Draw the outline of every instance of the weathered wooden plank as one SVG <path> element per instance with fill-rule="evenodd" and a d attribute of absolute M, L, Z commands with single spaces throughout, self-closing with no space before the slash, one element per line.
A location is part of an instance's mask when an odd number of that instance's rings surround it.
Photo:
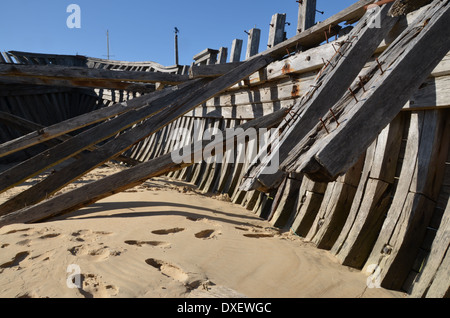
<path fill-rule="evenodd" d="M 291 214 L 293 213 L 296 206 L 296 199 L 298 196 L 299 190 L 302 183 L 302 176 L 290 175 L 286 180 L 286 184 L 281 194 L 280 202 L 278 204 L 276 208 L 273 212 L 273 215 L 268 219 L 272 225 L 279 228 L 283 228 L 287 223 Z"/>
<path fill-rule="evenodd" d="M 234 62 L 230 63 L 222 64 L 198 65 L 193 65 L 189 70 L 189 77 L 192 79 L 206 77 L 218 77 L 223 75 L 232 70 L 238 66 L 243 64 L 245 62 Z"/>
<path fill-rule="evenodd" d="M 306 237 L 311 228 L 314 221 L 318 212 L 323 201 L 324 195 L 328 185 L 325 183 L 316 183 L 304 176 L 302 180 L 302 184 L 300 187 L 298 198 L 296 204 L 296 209 L 297 213 L 292 224 L 291 229 L 297 234 L 303 237 Z"/>
<path fill-rule="evenodd" d="M 319 248 L 330 250 L 341 232 L 351 208 L 352 203 L 354 198 L 361 173 L 362 167 L 364 160 L 364 156 L 362 156 L 356 165 L 343 176 L 338 178 L 334 183 L 328 185 L 322 204 L 311 229 L 305 239 L 311 241 Z"/>
<path fill-rule="evenodd" d="M 357 268 L 361 268 L 369 255 L 380 230 L 391 199 L 396 168 L 402 136 L 404 121 L 404 116 L 398 116 L 391 124 L 382 131 L 375 142 L 372 144 L 366 152 L 366 158 L 360 182 L 349 214 L 345 224 L 339 236 L 331 250 L 344 265 Z"/>
<path fill-rule="evenodd" d="M 449 280 L 450 274 L 449 267 L 450 269 L 450 254 L 446 253 L 444 260 L 443 260 L 429 289 L 426 296 L 428 298 L 448 298 L 450 295 L 450 284 Z"/>
<path fill-rule="evenodd" d="M 449 149 L 450 127 L 448 123 L 448 114 L 444 111 L 428 111 L 424 113 L 412 114 L 412 118 L 403 165 L 395 195 L 372 252 L 367 261 L 365 266 L 372 264 L 379 264 L 381 271 L 382 286 L 390 288 L 400 288 L 407 276 L 426 232 L 426 228 L 430 222 L 435 206 L 443 176 L 443 170 Z M 426 189 L 433 179 L 433 191 Z"/>
<path fill-rule="evenodd" d="M 18 65 L 0 64 L 0 77 L 15 78 L 25 80 L 30 78 L 39 79 L 42 85 L 49 85 L 48 82 L 52 85 L 58 86 L 59 81 L 61 81 L 59 86 L 66 86 L 68 82 L 70 86 L 83 86 L 92 87 L 115 88 L 127 89 L 126 82 L 149 83 L 163 83 L 172 85 L 179 84 L 190 79 L 184 75 L 156 72 L 113 71 L 101 69 L 93 69 L 82 67 L 72 67 L 53 65 Z M 109 83 L 120 83 L 124 86 L 115 86 L 111 87 Z M 35 85 L 35 82 L 30 83 Z"/>
<path fill-rule="evenodd" d="M 315 125 L 329 110 L 347 90 L 350 85 L 355 79 L 361 69 L 374 52 L 376 48 L 384 37 L 394 25 L 396 20 L 386 16 L 391 5 L 387 4 L 378 11 L 369 11 L 352 31 L 348 38 L 352 40 L 340 47 L 340 54 L 336 53 L 334 57 L 319 75 L 315 84 L 295 105 L 292 112 L 295 118 L 286 120 L 286 130 L 272 156 L 277 155 L 281 163 L 286 160 L 293 147 L 301 141 L 311 130 Z M 262 191 L 276 187 L 281 177 L 286 172 L 280 171 L 271 175 L 261 175 L 266 163 L 272 159 L 269 155 L 262 159 L 262 164 L 250 171 L 247 180 L 240 186 L 245 190 L 257 188 Z M 369 28 L 369 22 L 373 19 L 381 19 L 381 28 Z"/>
<path fill-rule="evenodd" d="M 450 48 L 450 39 L 444 36 L 450 27 L 445 21 L 450 18 L 450 5 L 446 2 L 437 1 L 424 12 L 380 57 L 378 62 L 374 62 L 373 71 L 374 75 L 366 85 L 368 90 L 359 87 L 359 92 L 354 85 L 346 97 L 353 98 L 348 103 L 343 98 L 341 103 L 333 111 L 343 113 L 337 119 L 342 123 L 329 134 L 323 130 L 313 138 L 303 141 L 291 152 L 290 157 L 282 166 L 289 171 L 303 172 L 318 180 L 322 177 L 326 180 L 334 180 L 336 176 L 345 172 L 367 148 L 377 135 L 398 113 L 418 87 L 448 52 Z M 361 137 L 353 143 L 348 143 L 348 137 L 357 134 Z M 308 144 L 308 150 L 301 155 L 303 144 Z M 414 68 L 414 76 L 409 75 Z M 425 48 L 428 54 L 423 54 Z"/>
<path fill-rule="evenodd" d="M 446 253 L 448 259 L 448 247 L 450 243 L 450 201 L 448 201 L 446 209 L 440 225 L 432 244 L 431 251 L 424 264 L 423 265 L 423 271 L 422 271 L 413 285 L 411 290 L 410 297 L 416 298 L 429 297 L 444 297 L 450 285 L 450 276 L 448 273 L 448 263 L 447 267 L 444 260 Z M 431 284 L 442 286 L 443 292 L 434 294 L 435 292 L 435 287 L 430 289 Z M 447 276 L 443 275 L 441 280 L 437 274 L 438 270 L 447 271 Z"/>
<path fill-rule="evenodd" d="M 134 187 L 150 178 L 159 176 L 173 170 L 177 170 L 187 165 L 192 165 L 197 154 L 193 153 L 186 156 L 181 164 L 174 163 L 171 154 L 167 154 L 136 166 L 73 190 L 49 199 L 41 203 L 4 216 L 0 217 L 0 227 L 10 224 L 17 223 L 30 223 L 39 221 L 54 216 L 73 211 L 93 203 L 101 199 L 127 189 Z M 278 125 L 284 115 L 284 111 L 279 111 L 264 117 L 256 119 L 241 126 L 244 131 L 252 127 L 256 129 L 274 127 Z M 224 147 L 229 140 L 225 137 L 218 144 Z M 204 147 L 210 143 L 208 141 L 203 143 L 199 151 L 203 151 Z M 191 146 L 196 149 L 195 145 Z"/>
<path fill-rule="evenodd" d="M 230 59 L 230 63 L 235 63 L 240 62 L 242 50 L 243 40 L 239 39 L 234 39 L 232 43 Z"/>

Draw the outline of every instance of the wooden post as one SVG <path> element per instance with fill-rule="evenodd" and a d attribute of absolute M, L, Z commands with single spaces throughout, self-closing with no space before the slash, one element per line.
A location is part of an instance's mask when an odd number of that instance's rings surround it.
<path fill-rule="evenodd" d="M 175 29 L 175 65 L 179 66 L 179 57 L 178 40 L 178 33 L 179 31 L 176 27 Z"/>
<path fill-rule="evenodd" d="M 313 26 L 315 24 L 316 10 L 316 0 L 298 0 L 299 4 L 297 34 L 302 32 Z"/>
<path fill-rule="evenodd" d="M 272 19 L 270 24 L 269 39 L 267 47 L 272 48 L 285 40 L 285 30 L 286 18 L 286 14 L 276 14 L 271 17 L 273 18 Z"/>
<path fill-rule="evenodd" d="M 242 48 L 243 42 L 243 40 L 239 39 L 234 39 L 232 43 L 231 54 L 230 59 L 230 63 L 237 62 L 239 62 L 241 57 Z"/>
<path fill-rule="evenodd" d="M 248 41 L 246 55 L 246 59 L 247 59 L 257 54 L 259 50 L 260 40 L 261 30 L 256 28 L 252 28 L 248 33 Z"/>
<path fill-rule="evenodd" d="M 228 48 L 226 47 L 221 47 L 219 50 L 219 51 L 216 64 L 225 64 L 227 60 L 228 52 Z"/>

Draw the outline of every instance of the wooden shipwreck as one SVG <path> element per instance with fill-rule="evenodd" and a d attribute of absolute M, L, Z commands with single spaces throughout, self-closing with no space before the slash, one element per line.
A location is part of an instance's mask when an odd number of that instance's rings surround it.
<path fill-rule="evenodd" d="M 192 65 L 167 67 L 151 62 L 123 62 L 76 56 L 14 52 L 0 53 L 0 163 L 11 166 L 0 173 L 0 191 L 4 192 L 49 169 L 56 170 L 40 182 L 0 205 L 0 227 L 10 224 L 39 222 L 86 206 L 106 197 L 133 187 L 151 178 L 164 175 L 193 183 L 206 193 L 228 194 L 233 203 L 241 205 L 280 228 L 292 231 L 322 249 L 330 250 L 342 264 L 375 275 L 381 287 L 405 291 L 412 297 L 448 297 L 450 281 L 450 200 L 450 23 L 450 0 L 434 0 L 406 15 L 392 16 L 392 1 L 362 0 L 322 22 L 315 23 L 316 0 L 299 1 L 298 34 L 289 39 L 284 38 L 285 13 L 272 16 L 267 50 L 259 53 L 260 29 L 250 29 L 244 62 L 240 60 L 243 40 L 234 40 L 227 64 L 227 48 L 207 49 L 196 55 Z M 127 164 L 126 170 L 59 195 L 54 194 L 95 168 L 111 160 Z M 237 150 L 218 161 L 198 160 L 200 153 L 212 144 L 225 149 L 227 143 L 235 144 Z M 248 140 L 243 135 L 248 128 L 277 128 L 278 138 L 269 143 L 264 135 Z M 235 161 L 240 152 L 254 149 L 257 143 L 260 147 L 253 160 Z M 181 162 L 175 163 L 171 154 L 181 146 L 192 149 Z M 208 129 L 220 131 L 221 138 L 202 140 L 196 132 Z M 274 173 L 266 174 L 265 169 L 276 158 L 280 164 Z M 243 133 L 230 136 L 225 133 L 230 127 Z M 180 128 L 186 133 L 177 137 Z"/>

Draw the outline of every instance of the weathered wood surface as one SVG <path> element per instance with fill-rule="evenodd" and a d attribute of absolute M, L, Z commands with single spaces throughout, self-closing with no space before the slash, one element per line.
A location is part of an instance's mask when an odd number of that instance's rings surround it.
<path fill-rule="evenodd" d="M 36 222 L 54 216 L 73 211 L 116 193 L 133 187 L 145 181 L 150 178 L 162 175 L 173 170 L 179 170 L 185 166 L 194 164 L 195 153 L 185 157 L 185 163 L 177 164 L 173 162 L 171 153 L 165 155 L 107 177 L 66 193 L 54 197 L 34 206 L 17 211 L 4 216 L 0 217 L 0 227 L 10 224 L 17 223 L 25 223 Z M 241 126 L 244 131 L 251 127 L 256 129 L 261 128 L 269 128 L 277 125 L 286 113 L 282 110 L 247 123 Z M 222 140 L 216 142 L 215 144 L 225 148 L 226 143 L 230 142 L 225 134 Z M 202 142 L 201 151 L 211 142 Z M 192 146 L 194 151 L 198 151 L 194 144 Z"/>
<path fill-rule="evenodd" d="M 450 201 L 449 201 L 446 208 L 439 228 L 434 239 L 430 254 L 423 265 L 423 269 L 414 285 L 410 294 L 410 297 L 417 298 L 428 297 L 441 298 L 447 296 L 450 284 L 449 261 L 448 262 L 449 255 L 448 248 L 450 244 Z"/>
<path fill-rule="evenodd" d="M 103 69 L 93 69 L 82 67 L 71 67 L 52 65 L 22 65 L 0 64 L 0 76 L 11 81 L 16 80 L 22 83 L 57 86 L 107 88 L 129 90 L 137 90 L 142 89 L 146 91 L 150 89 L 154 89 L 154 87 L 140 86 L 135 83 L 163 83 L 172 85 L 182 83 L 190 78 L 186 75 L 155 72 L 121 71 L 115 71 Z"/>
<path fill-rule="evenodd" d="M 291 52 L 292 52 L 301 47 L 307 49 L 318 45 L 326 40 L 325 31 L 330 38 L 336 34 L 340 27 L 338 25 L 342 22 L 354 23 L 364 16 L 366 12 L 365 6 L 376 1 L 374 0 L 361 0 L 334 15 L 324 21 L 318 23 L 307 30 L 296 35 L 285 41 L 284 41 L 265 51 L 264 54 L 269 54 L 276 59 L 278 59 L 286 55 L 286 49 Z M 260 54 L 258 54 L 251 58 L 255 58 Z"/>
<path fill-rule="evenodd" d="M 325 121 L 326 129 L 320 125 L 311 130 L 310 137 L 306 138 L 295 147 L 282 165 L 282 169 L 289 171 L 303 172 L 316 180 L 331 181 L 351 167 L 381 131 L 397 115 L 413 93 L 448 52 L 450 48 L 450 41 L 445 35 L 450 28 L 446 22 L 450 17 L 450 5 L 445 1 L 437 1 L 420 16 L 380 57 L 373 65 L 372 69 L 361 74 L 362 78 L 372 77 L 368 82 L 353 84 L 348 93 L 333 108 L 340 125 L 336 125 L 334 116 L 326 116 L 334 122 L 331 126 L 329 121 Z M 348 136 L 359 135 L 352 143 L 348 143 Z M 397 94 L 390 94 L 393 90 Z M 410 70 L 414 70 L 413 76 Z"/>
<path fill-rule="evenodd" d="M 382 286 L 389 288 L 400 288 L 408 273 L 401 269 L 410 267 L 414 260 L 421 242 L 431 219 L 444 175 L 443 170 L 449 149 L 450 129 L 448 111 L 429 111 L 412 114 L 405 154 L 405 158 L 403 162 L 398 185 L 393 200 L 372 251 L 366 262 L 365 267 L 371 264 L 378 264 L 381 269 Z"/>
<path fill-rule="evenodd" d="M 269 34 L 269 38 L 267 46 L 269 48 L 271 48 L 280 43 L 284 41 L 286 36 L 285 31 L 286 18 L 286 14 L 280 14 L 278 13 L 274 15 L 273 14 L 272 19 L 270 25 Z"/>
<path fill-rule="evenodd" d="M 314 243 L 320 248 L 330 250 L 338 237 L 344 225 L 349 213 L 356 191 L 357 186 L 360 180 L 361 172 L 365 156 L 362 156 L 358 162 L 343 176 L 339 177 L 335 182 L 328 184 L 321 206 L 311 229 L 305 239 Z"/>
<path fill-rule="evenodd" d="M 292 148 L 303 139 L 319 120 L 329 112 L 330 107 L 335 104 L 345 92 L 371 56 L 381 41 L 394 25 L 396 20 L 387 16 L 390 5 L 385 5 L 378 11 L 369 11 L 352 31 L 349 36 L 350 41 L 342 45 L 340 49 L 323 69 L 323 73 L 319 75 L 314 85 L 294 106 L 290 113 L 292 118 L 288 117 L 284 126 L 286 130 L 281 138 L 280 142 L 272 156 L 278 156 L 281 163 L 286 160 Z M 263 158 L 260 165 L 254 167 L 248 174 L 245 182 L 241 186 L 243 190 L 257 189 L 263 191 L 276 188 L 280 181 L 281 176 L 286 173 L 281 170 L 275 174 L 263 174 L 267 162 L 272 159 L 270 155 Z M 369 22 L 373 19 L 380 19 L 382 28 L 375 28 L 369 27 Z"/>
<path fill-rule="evenodd" d="M 399 115 L 389 126 L 385 128 L 366 152 L 366 156 L 359 184 L 349 214 L 337 240 L 331 250 L 343 264 L 349 266 L 357 268 L 361 268 L 371 251 L 374 243 L 380 230 L 385 217 L 384 215 L 390 202 L 398 159 L 405 121 L 403 116 Z"/>
<path fill-rule="evenodd" d="M 314 25 L 315 24 L 316 10 L 317 9 L 316 4 L 317 0 L 301 0 L 303 1 L 299 1 L 299 8 L 297 29 L 297 33 L 300 33 L 308 29 Z"/>

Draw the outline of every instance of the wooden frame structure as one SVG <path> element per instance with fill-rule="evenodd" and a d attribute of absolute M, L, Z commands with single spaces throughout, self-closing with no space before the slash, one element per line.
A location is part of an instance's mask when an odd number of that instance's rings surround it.
<path fill-rule="evenodd" d="M 0 174 L 0 192 L 4 191 L 63 161 L 69 163 L 39 183 L 0 206 L 0 227 L 13 223 L 37 222 L 81 208 L 109 195 L 128 189 L 152 177 L 163 175 L 194 183 L 203 192 L 227 194 L 235 204 L 240 204 L 280 228 L 292 231 L 321 248 L 329 250 L 342 264 L 366 271 L 376 270 L 382 287 L 405 291 L 412 297 L 449 297 L 449 289 L 450 145 L 450 46 L 449 35 L 450 1 L 437 0 L 405 17 L 393 18 L 386 14 L 392 4 L 383 2 L 380 8 L 366 9 L 376 1 L 362 0 L 323 22 L 311 25 L 316 1 L 299 1 L 299 33 L 290 39 L 284 39 L 285 14 L 273 15 L 268 49 L 260 53 L 255 49 L 260 33 L 258 29 L 250 30 L 245 61 L 240 61 L 243 40 L 234 40 L 228 64 L 227 49 L 201 51 L 197 58 L 202 60 L 190 66 L 163 67 L 153 62 L 137 63 L 103 60 L 85 57 L 11 52 L 0 54 L 0 122 L 0 160 L 15 165 Z M 236 162 L 232 156 L 225 156 L 221 162 L 173 163 L 170 155 L 177 144 L 202 150 L 207 144 L 195 133 L 212 127 L 223 131 L 235 128 L 279 128 L 281 143 L 271 146 L 270 155 L 261 156 L 258 162 Z M 107 160 L 123 161 L 133 166 L 117 174 L 60 195 L 52 195 Z M 279 173 L 262 176 L 259 170 L 274 154 L 282 158 Z M 256 139 L 236 144 L 238 151 L 253 149 Z M 338 35 L 343 23 L 355 24 L 349 34 Z M 180 127 L 187 132 L 180 141 L 175 134 Z M 236 136 L 218 144 L 235 141 Z M 380 22 L 379 29 L 370 24 Z"/>

